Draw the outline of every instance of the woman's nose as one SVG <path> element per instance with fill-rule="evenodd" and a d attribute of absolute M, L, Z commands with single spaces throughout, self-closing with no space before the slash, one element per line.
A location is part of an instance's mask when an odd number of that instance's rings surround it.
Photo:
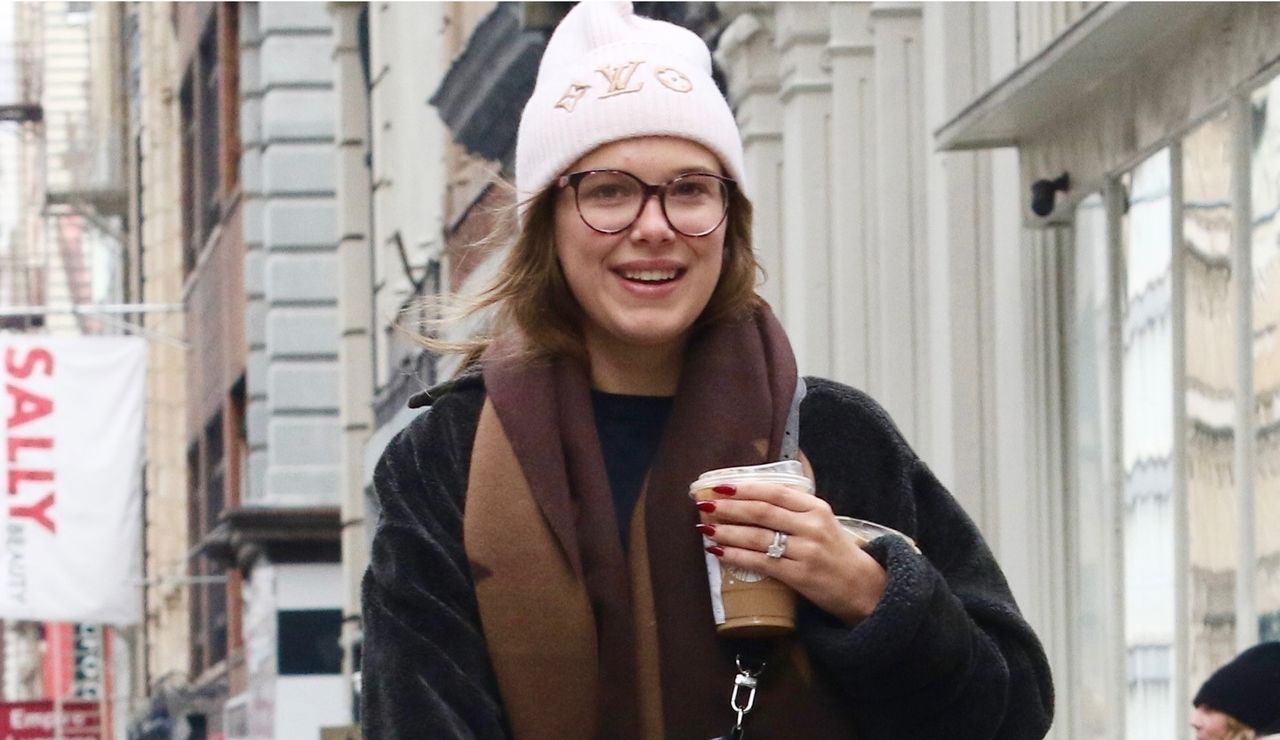
<path fill-rule="evenodd" d="M 659 197 L 655 194 L 646 198 L 639 215 L 631 230 L 634 239 L 646 241 L 663 241 L 674 237 L 674 231 L 668 222 L 663 210 Z"/>

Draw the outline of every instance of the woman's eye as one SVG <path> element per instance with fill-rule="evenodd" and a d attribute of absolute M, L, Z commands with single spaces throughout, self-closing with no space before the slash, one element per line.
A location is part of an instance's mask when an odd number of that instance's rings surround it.
<path fill-rule="evenodd" d="M 614 199 L 622 196 L 622 189 L 616 186 L 601 186 L 593 187 L 588 193 L 589 197 L 595 199 Z"/>
<path fill-rule="evenodd" d="M 681 181 L 674 184 L 673 190 L 673 194 L 678 197 L 685 198 L 702 197 L 709 194 L 708 186 L 704 183 L 693 181 Z"/>
<path fill-rule="evenodd" d="M 580 197 L 593 201 L 609 202 L 614 201 L 625 201 L 632 197 L 637 188 L 627 183 L 616 180 L 596 180 L 584 182 L 580 190 Z"/>

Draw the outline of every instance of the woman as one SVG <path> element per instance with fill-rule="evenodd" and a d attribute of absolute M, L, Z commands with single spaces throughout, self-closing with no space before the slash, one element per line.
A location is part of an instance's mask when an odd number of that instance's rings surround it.
<path fill-rule="evenodd" d="M 516 177 L 523 202 L 520 233 L 481 307 L 496 309 L 494 336 L 474 344 L 461 376 L 416 400 L 432 406 L 389 444 L 373 479 L 382 508 L 365 585 L 364 718 L 366 737 L 704 738 L 725 735 L 738 719 L 728 704 L 744 647 L 716 638 L 703 549 L 726 562 L 777 577 L 803 596 L 795 641 L 772 648 L 746 728 L 756 738 L 1041 738 L 1052 717 L 1052 690 L 1047 663 L 980 534 L 872 400 L 830 380 L 800 380 L 786 335 L 753 288 L 756 271 L 740 138 L 732 113 L 712 80 L 708 49 L 685 29 L 632 15 L 630 3 L 596 2 L 576 5 L 550 39 L 518 135 Z M 777 460 L 792 446 L 798 418 L 800 452 L 813 471 L 818 497 L 767 484 L 741 485 L 699 511 L 688 498 L 689 483 L 705 470 Z M 834 513 L 874 520 L 913 535 L 924 555 L 897 538 L 881 538 L 862 550 L 841 530 Z M 770 556 L 778 532 L 790 537 Z"/>
<path fill-rule="evenodd" d="M 1198 740 L 1251 740 L 1280 732 L 1280 642 L 1267 642 L 1248 648 L 1231 661 L 1214 672 L 1204 683 L 1193 700 L 1194 711 L 1191 723 Z"/>

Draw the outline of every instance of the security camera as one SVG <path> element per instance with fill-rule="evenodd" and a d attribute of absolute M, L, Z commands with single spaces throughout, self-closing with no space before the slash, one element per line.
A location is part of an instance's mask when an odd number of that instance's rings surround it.
<path fill-rule="evenodd" d="M 1055 180 L 1041 179 L 1034 182 L 1031 186 L 1031 201 L 1030 205 L 1032 212 L 1041 217 L 1047 217 L 1053 212 L 1055 205 L 1056 193 L 1060 191 L 1065 192 L 1070 189 L 1070 181 L 1069 174 L 1065 172 Z"/>

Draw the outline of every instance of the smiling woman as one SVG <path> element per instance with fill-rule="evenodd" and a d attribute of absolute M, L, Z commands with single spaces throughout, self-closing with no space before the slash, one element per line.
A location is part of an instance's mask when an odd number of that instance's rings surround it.
<path fill-rule="evenodd" d="M 383 508 L 364 585 L 363 713 L 366 737 L 704 738 L 725 736 L 832 738 L 1035 738 L 1046 732 L 1053 710 L 1047 662 L 981 535 L 873 400 L 850 387 L 799 375 L 786 333 L 754 288 L 757 272 L 740 136 L 732 114 L 712 81 L 709 51 L 701 39 L 684 29 L 634 15 L 628 2 L 577 4 L 551 37 L 521 123 L 517 147 L 518 233 L 497 276 L 474 308 L 496 310 L 492 332 L 458 348 L 468 353 L 458 377 L 411 400 L 430 407 L 392 441 L 375 470 L 374 485 Z M 770 587 L 796 608 L 747 641 L 721 639 L 728 597 L 720 566 Z M 750 468 L 784 459 L 806 485 L 764 477 L 717 484 L 690 501 L 690 484 L 708 471 Z M 851 516 L 905 533 L 866 541 L 845 531 Z"/>

